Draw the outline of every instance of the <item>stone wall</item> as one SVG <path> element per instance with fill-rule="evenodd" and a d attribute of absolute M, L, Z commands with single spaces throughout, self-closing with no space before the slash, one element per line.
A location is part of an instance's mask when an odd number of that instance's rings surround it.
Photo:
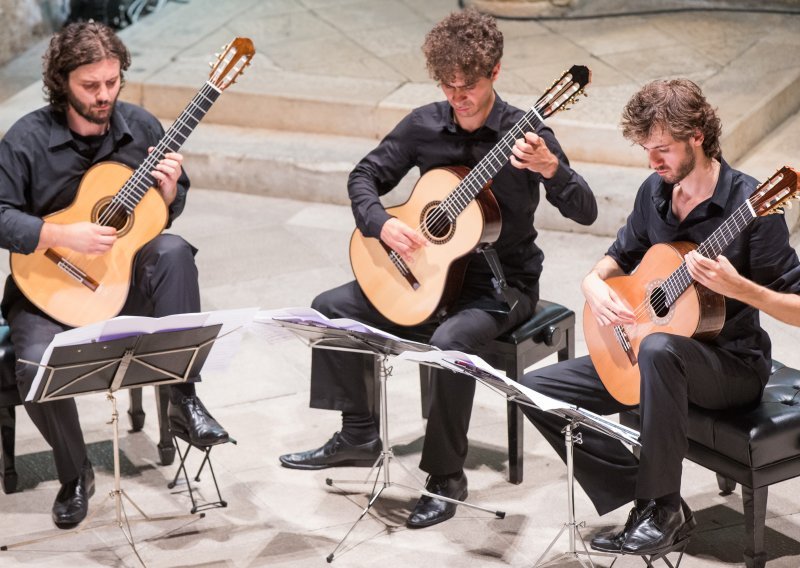
<path fill-rule="evenodd" d="M 0 66 L 5 63 L 57 29 L 65 19 L 69 8 L 69 0 L 0 0 Z"/>

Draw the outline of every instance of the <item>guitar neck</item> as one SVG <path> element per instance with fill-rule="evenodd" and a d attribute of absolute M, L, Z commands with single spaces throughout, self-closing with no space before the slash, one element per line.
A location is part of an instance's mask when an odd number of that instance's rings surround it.
<path fill-rule="evenodd" d="M 207 81 L 166 132 L 157 145 L 118 192 L 113 199 L 114 204 L 125 209 L 128 214 L 132 213 L 149 188 L 153 186 L 155 181 L 151 173 L 168 152 L 176 152 L 182 147 L 186 140 L 207 113 L 222 91 Z"/>
<path fill-rule="evenodd" d="M 705 258 L 715 259 L 730 245 L 757 216 L 748 199 L 696 249 Z M 694 281 L 690 275 L 684 261 L 664 282 L 661 287 L 666 292 L 666 305 L 671 306 L 677 299 Z"/>
<path fill-rule="evenodd" d="M 515 142 L 519 138 L 523 137 L 526 131 L 535 131 L 538 125 L 544 123 L 540 113 L 535 106 L 527 112 L 498 142 L 487 155 L 482 158 L 479 162 L 448 196 L 443 200 L 440 206 L 447 212 L 450 222 L 454 221 L 458 216 L 507 162 Z"/>

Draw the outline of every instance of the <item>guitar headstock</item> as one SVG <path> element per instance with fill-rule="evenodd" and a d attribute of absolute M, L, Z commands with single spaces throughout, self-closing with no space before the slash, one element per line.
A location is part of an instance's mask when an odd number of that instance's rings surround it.
<path fill-rule="evenodd" d="M 574 65 L 560 77 L 542 96 L 534 105 L 534 109 L 544 118 L 548 117 L 563 109 L 568 104 L 577 102 L 577 98 L 580 94 L 584 94 L 585 87 L 591 82 L 591 72 L 588 67 L 581 65 Z"/>
<path fill-rule="evenodd" d="M 209 81 L 219 89 L 224 90 L 235 82 L 249 64 L 255 53 L 254 45 L 250 39 L 238 37 L 222 48 L 223 50 L 221 54 L 216 54 L 216 61 L 210 63 L 212 69 L 209 76 Z"/>
<path fill-rule="evenodd" d="M 790 200 L 800 196 L 800 185 L 798 185 L 798 174 L 794 169 L 784 166 L 758 187 L 748 200 L 757 216 L 779 213 L 783 213 L 784 206 L 792 207 Z"/>

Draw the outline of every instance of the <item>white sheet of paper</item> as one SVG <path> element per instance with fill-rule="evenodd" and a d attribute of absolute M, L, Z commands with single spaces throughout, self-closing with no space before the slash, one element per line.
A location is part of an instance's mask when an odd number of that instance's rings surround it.
<path fill-rule="evenodd" d="M 397 336 L 355 320 L 344 318 L 330 319 L 314 309 L 306 307 L 285 308 L 259 311 L 254 318 L 254 324 L 264 324 L 270 328 L 265 335 L 262 330 L 254 329 L 255 333 L 277 341 L 286 337 L 295 337 L 291 331 L 281 327 L 279 322 L 283 321 L 299 323 L 309 323 L 334 329 L 347 330 L 374 334 L 381 337 L 402 341 L 406 341 Z M 257 328 L 262 326 L 252 326 Z"/>
<path fill-rule="evenodd" d="M 501 371 L 491 366 L 480 357 L 457 351 L 445 351 L 411 352 L 407 351 L 399 354 L 398 359 L 427 363 L 437 364 L 449 369 L 466 374 L 463 368 L 457 366 L 456 361 L 465 361 L 492 375 L 508 385 L 519 391 L 531 400 L 536 406 L 545 411 L 557 409 L 575 409 L 575 406 L 539 393 L 509 378 Z"/>

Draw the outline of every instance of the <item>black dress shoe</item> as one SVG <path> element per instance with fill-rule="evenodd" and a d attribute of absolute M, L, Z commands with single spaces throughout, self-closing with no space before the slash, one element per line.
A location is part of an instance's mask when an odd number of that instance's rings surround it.
<path fill-rule="evenodd" d="M 316 449 L 296 453 L 281 455 L 279 459 L 282 465 L 287 468 L 309 470 L 315 470 L 339 466 L 370 466 L 374 465 L 382 449 L 381 441 L 377 438 L 361 445 L 351 444 L 343 438 L 340 432 L 336 432 L 324 445 Z"/>
<path fill-rule="evenodd" d="M 456 504 L 429 496 L 424 494 L 418 501 L 408 518 L 406 524 L 410 528 L 423 528 L 443 522 L 453 517 L 457 508 Z M 430 476 L 426 484 L 426 489 L 431 493 L 460 501 L 466 500 L 468 494 L 466 477 L 462 471 L 459 476 Z"/>
<path fill-rule="evenodd" d="M 230 439 L 227 431 L 214 419 L 197 396 L 184 396 L 179 403 L 174 403 L 170 400 L 168 407 L 168 416 L 170 429 L 187 434 L 192 445 L 206 447 L 226 442 Z"/>
<path fill-rule="evenodd" d="M 93 495 L 95 490 L 93 468 L 87 460 L 82 469 L 81 475 L 72 481 L 62 485 L 53 505 L 52 512 L 52 518 L 57 527 L 64 529 L 71 528 L 83 521 L 87 515 L 89 498 Z"/>
<path fill-rule="evenodd" d="M 687 521 L 683 504 L 675 512 L 655 504 L 646 515 L 642 515 L 629 533 L 622 547 L 622 554 L 648 555 L 656 554 L 664 551 L 687 536 L 694 527 L 695 523 L 693 515 Z"/>
<path fill-rule="evenodd" d="M 626 522 L 622 530 L 614 533 L 602 534 L 594 537 L 591 541 L 590 545 L 592 549 L 603 552 L 620 553 L 629 533 L 641 517 L 648 514 L 650 509 L 655 505 L 655 501 L 650 500 L 641 508 L 634 506 L 630 511 Z"/>

